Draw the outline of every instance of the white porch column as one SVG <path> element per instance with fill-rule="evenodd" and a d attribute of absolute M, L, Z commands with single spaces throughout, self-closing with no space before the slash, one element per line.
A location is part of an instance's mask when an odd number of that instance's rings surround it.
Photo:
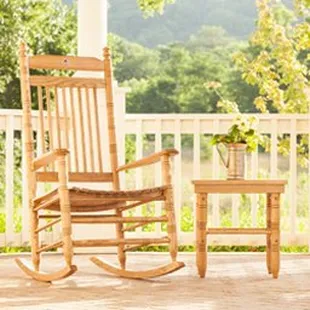
<path fill-rule="evenodd" d="M 108 5 L 107 0 L 78 0 L 78 56 L 88 56 L 102 58 L 102 50 L 107 44 L 107 19 Z"/>

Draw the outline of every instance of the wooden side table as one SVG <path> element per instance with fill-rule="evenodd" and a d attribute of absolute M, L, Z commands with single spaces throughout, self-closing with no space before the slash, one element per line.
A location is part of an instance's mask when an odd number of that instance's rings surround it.
<path fill-rule="evenodd" d="M 207 265 L 207 244 L 206 240 L 208 234 L 266 234 L 267 251 L 266 260 L 268 273 L 273 275 L 274 279 L 278 277 L 280 264 L 280 194 L 284 192 L 284 187 L 287 182 L 282 180 L 194 180 L 193 183 L 197 197 L 196 208 L 196 260 L 199 276 L 204 279 Z M 207 206 L 208 194 L 213 194 L 215 193 L 253 193 L 257 194 L 262 193 L 266 194 L 267 198 L 267 207 L 266 216 L 267 228 L 207 228 Z"/>

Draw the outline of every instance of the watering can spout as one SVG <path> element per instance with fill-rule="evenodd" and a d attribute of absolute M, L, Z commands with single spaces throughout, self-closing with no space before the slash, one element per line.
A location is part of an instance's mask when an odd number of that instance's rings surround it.
<path fill-rule="evenodd" d="M 229 168 L 229 156 L 227 156 L 226 160 L 224 156 L 224 155 L 221 149 L 220 150 L 220 145 L 224 145 L 226 148 L 227 150 L 227 148 L 226 144 L 222 143 L 220 143 L 216 145 L 217 150 L 220 156 L 222 162 L 227 169 Z"/>

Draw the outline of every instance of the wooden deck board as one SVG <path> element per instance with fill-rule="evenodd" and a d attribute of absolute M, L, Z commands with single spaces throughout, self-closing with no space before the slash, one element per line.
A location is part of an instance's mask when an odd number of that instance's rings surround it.
<path fill-rule="evenodd" d="M 24 310 L 45 309 L 73 309 L 77 310 L 86 309 L 165 309 L 224 310 L 231 309 L 246 310 L 250 309 L 255 310 L 262 309 L 266 310 L 285 309 L 309 309 L 310 293 L 310 255 L 282 255 L 280 279 L 274 280 L 266 274 L 265 253 L 251 253 L 241 254 L 231 253 L 209 254 L 208 272 L 205 279 L 198 278 L 196 270 L 194 253 L 179 254 L 179 259 L 185 262 L 186 267 L 173 274 L 157 279 L 145 281 L 123 279 L 105 274 L 89 261 L 90 255 L 77 255 L 73 261 L 78 267 L 78 272 L 69 278 L 65 279 L 51 285 L 34 281 L 24 276 L 13 261 L 14 256 L 0 256 L 1 275 L 0 280 L 0 309 L 20 309 Z M 167 254 L 163 255 L 159 253 L 129 253 L 128 258 L 128 267 L 133 269 L 149 267 L 155 267 L 168 261 Z M 43 268 L 47 271 L 51 268 L 61 267 L 63 262 L 61 256 L 57 254 L 47 254 L 43 260 Z M 114 264 L 118 261 L 116 255 L 107 255 L 101 257 Z"/>

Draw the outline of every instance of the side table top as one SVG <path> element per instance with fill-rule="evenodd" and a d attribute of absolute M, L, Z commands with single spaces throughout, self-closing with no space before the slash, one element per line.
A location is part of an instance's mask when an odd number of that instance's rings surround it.
<path fill-rule="evenodd" d="M 195 193 L 283 193 L 285 185 L 287 184 L 287 180 L 272 180 L 268 179 L 264 180 L 216 180 L 209 179 L 211 180 L 204 179 L 206 180 L 193 180 L 192 182 L 195 188 Z"/>

